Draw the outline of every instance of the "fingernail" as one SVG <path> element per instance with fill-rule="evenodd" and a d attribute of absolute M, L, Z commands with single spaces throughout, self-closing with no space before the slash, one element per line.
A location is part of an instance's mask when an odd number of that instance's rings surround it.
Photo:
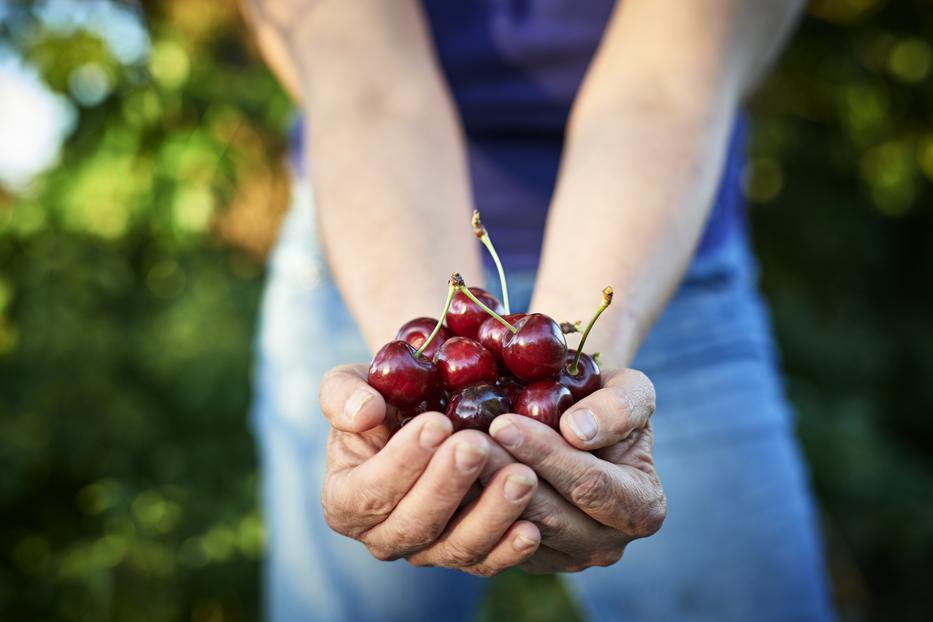
<path fill-rule="evenodd" d="M 582 441 L 590 441 L 597 435 L 598 429 L 598 425 L 596 420 L 591 411 L 585 409 L 581 409 L 571 413 L 570 418 L 570 426 L 577 437 Z"/>
<path fill-rule="evenodd" d="M 349 421 L 353 421 L 358 414 L 369 400 L 371 400 L 374 396 L 373 392 L 363 389 L 357 389 L 345 403 L 344 414 Z"/>
<path fill-rule="evenodd" d="M 519 429 L 513 423 L 503 423 L 496 427 L 495 419 L 489 433 L 499 442 L 507 448 L 514 448 L 521 444 L 523 438 Z"/>
<path fill-rule="evenodd" d="M 509 475 L 506 480 L 503 491 L 504 496 L 510 501 L 517 502 L 528 496 L 534 487 L 535 483 L 534 481 L 526 477 L 518 475 Z"/>
<path fill-rule="evenodd" d="M 525 551 L 537 545 L 538 544 L 537 540 L 531 539 L 523 535 L 519 534 L 513 540 L 513 547 L 518 551 Z"/>
<path fill-rule="evenodd" d="M 423 427 L 419 435 L 419 443 L 421 447 L 427 450 L 432 450 L 437 448 L 448 436 L 448 430 L 445 426 L 433 421 L 429 421 Z"/>
<path fill-rule="evenodd" d="M 482 447 L 462 442 L 455 447 L 455 461 L 457 466 L 461 471 L 470 472 L 474 470 L 482 464 L 489 452 L 488 447 Z"/>

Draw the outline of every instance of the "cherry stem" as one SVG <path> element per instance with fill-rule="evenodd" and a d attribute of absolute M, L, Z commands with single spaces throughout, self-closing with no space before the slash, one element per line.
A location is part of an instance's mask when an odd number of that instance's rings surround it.
<path fill-rule="evenodd" d="M 505 311 L 506 315 L 510 314 L 510 307 L 508 289 L 504 269 L 497 253 L 487 231 L 480 220 L 480 215 L 478 210 L 473 210 L 472 224 L 475 235 L 485 247 L 491 256 L 497 269 L 500 281 L 501 291 Z"/>
<path fill-rule="evenodd" d="M 517 329 L 506 320 L 474 296 L 465 285 L 461 285 L 459 289 L 466 296 L 492 317 L 509 329 L 512 334 L 516 333 Z"/>
<path fill-rule="evenodd" d="M 428 337 L 419 349 L 415 353 L 415 358 L 419 358 L 438 333 L 445 320 L 455 294 L 463 283 L 463 281 L 459 274 L 454 273 L 449 282 L 449 290 L 444 309 L 436 325 Z"/>
<path fill-rule="evenodd" d="M 608 286 L 602 290 L 603 299 L 599 307 L 589 322 L 584 331 L 577 349 L 576 354 L 572 363 L 568 368 L 570 375 L 575 376 L 578 372 L 578 367 L 579 361 L 583 352 L 583 346 L 590 332 L 596 321 L 603 312 L 611 304 L 613 296 L 613 291 L 612 287 Z"/>

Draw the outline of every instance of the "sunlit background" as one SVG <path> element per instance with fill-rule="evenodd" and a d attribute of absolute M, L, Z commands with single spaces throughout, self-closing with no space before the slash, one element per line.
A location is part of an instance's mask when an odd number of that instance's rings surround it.
<path fill-rule="evenodd" d="M 252 341 L 266 254 L 289 196 L 283 156 L 296 111 L 258 59 L 233 0 L 171 0 L 126 4 L 101 0 L 0 1 L 0 620 L 252 620 L 260 617 L 259 566 L 265 537 L 256 504 L 256 468 L 247 418 Z M 791 393 L 819 495 L 838 604 L 848 620 L 922 620 L 933 607 L 933 285 L 933 7 L 925 0 L 816 0 L 790 50 L 751 106 L 755 123 L 745 184 L 767 293 L 772 302 Z M 572 620 L 572 604 L 553 581 L 509 573 L 497 579 L 483 609 L 483 619 Z"/>

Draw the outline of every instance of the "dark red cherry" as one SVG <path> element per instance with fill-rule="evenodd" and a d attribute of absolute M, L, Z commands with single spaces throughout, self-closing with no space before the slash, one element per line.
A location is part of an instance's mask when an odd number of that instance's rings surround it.
<path fill-rule="evenodd" d="M 553 380 L 543 380 L 532 384 L 525 388 L 513 405 L 514 412 L 534 419 L 551 427 L 559 431 L 559 422 L 561 414 L 573 403 L 573 396 L 568 388 Z"/>
<path fill-rule="evenodd" d="M 510 401 L 510 404 L 514 404 L 519 395 L 526 387 L 513 378 L 504 377 L 500 377 L 497 382 L 496 385 Z"/>
<path fill-rule="evenodd" d="M 411 407 L 428 398 L 434 389 L 437 373 L 435 365 L 425 357 L 415 357 L 415 348 L 403 341 L 392 341 L 381 348 L 374 357 L 368 372 L 368 383 L 372 386 L 392 405 L 402 408 Z"/>
<path fill-rule="evenodd" d="M 446 324 L 455 335 L 475 339 L 480 325 L 490 316 L 459 290 L 452 301 L 446 317 Z M 500 301 L 489 293 L 479 287 L 469 287 L 470 292 L 484 304 L 498 314 L 503 313 L 504 308 Z"/>
<path fill-rule="evenodd" d="M 437 381 L 444 389 L 452 393 L 477 382 L 494 382 L 498 375 L 495 357 L 477 341 L 463 337 L 453 337 L 444 343 L 434 358 L 434 362 L 438 372 Z"/>
<path fill-rule="evenodd" d="M 499 388 L 490 383 L 478 383 L 465 388 L 452 395 L 446 411 L 447 416 L 451 419 L 455 431 L 466 429 L 474 429 L 487 432 L 492 421 L 498 415 L 509 412 L 510 404 L 508 400 Z"/>
<path fill-rule="evenodd" d="M 507 337 L 510 333 L 509 329 L 495 318 L 488 316 L 480 326 L 477 333 L 477 340 L 495 356 L 501 372 L 507 371 L 502 354 L 503 345 Z M 504 315 L 504 319 L 513 325 L 527 315 L 522 313 Z"/>
<path fill-rule="evenodd" d="M 577 351 L 572 349 L 567 352 L 565 365 L 562 369 L 558 380 L 571 391 L 575 402 L 598 390 L 601 386 L 601 374 L 597 363 L 587 353 L 581 353 L 577 366 L 576 373 L 571 375 L 570 371 Z"/>
<path fill-rule="evenodd" d="M 409 321 L 402 325 L 395 336 L 396 340 L 404 341 L 413 346 L 416 350 L 422 346 L 437 324 L 437 319 L 421 317 Z M 422 355 L 431 361 L 444 341 L 453 336 L 448 328 L 441 326 L 437 334 L 422 354 Z"/>
<path fill-rule="evenodd" d="M 546 315 L 535 313 L 526 316 L 515 323 L 516 333 L 507 336 L 502 351 L 504 360 L 509 370 L 522 381 L 528 383 L 557 377 L 565 362 L 567 351 L 566 341 L 559 325 L 552 319 Z"/>
<path fill-rule="evenodd" d="M 392 433 L 393 433 L 408 423 L 417 416 L 425 412 L 445 412 L 449 399 L 447 393 L 439 388 L 435 388 L 432 394 L 429 398 L 410 408 L 398 408 L 390 405 L 387 409 L 386 421 Z"/>
<path fill-rule="evenodd" d="M 439 387 L 436 387 L 430 398 L 419 404 L 419 406 L 424 408 L 419 412 L 445 412 L 449 399 L 448 393 Z"/>

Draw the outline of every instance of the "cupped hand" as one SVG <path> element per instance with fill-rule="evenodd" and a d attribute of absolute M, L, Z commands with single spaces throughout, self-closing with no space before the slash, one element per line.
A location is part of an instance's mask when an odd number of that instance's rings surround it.
<path fill-rule="evenodd" d="M 514 414 L 502 415 L 493 421 L 489 434 L 511 455 L 503 456 L 494 451 L 489 462 L 495 469 L 513 460 L 533 468 L 540 480 L 537 491 L 522 517 L 536 524 L 542 535 L 542 544 L 534 556 L 521 565 L 530 572 L 573 572 L 592 566 L 606 566 L 619 561 L 628 542 L 654 534 L 662 525 L 666 511 L 666 500 L 652 457 L 653 440 L 650 419 L 655 407 L 654 388 L 646 376 L 634 370 L 606 370 L 602 388 L 575 404 L 562 415 L 559 434 L 549 427 L 529 418 Z"/>
<path fill-rule="evenodd" d="M 321 499 L 326 520 L 333 530 L 362 542 L 377 559 L 388 560 L 404 557 L 416 565 L 444 566 L 479 575 L 491 575 L 528 560 L 540 546 L 541 534 L 532 522 L 520 519 L 537 488 L 537 478 L 532 468 L 515 462 L 485 434 L 470 430 L 453 433 L 451 422 L 441 413 L 424 412 L 392 435 L 386 419 L 386 405 L 381 396 L 366 383 L 366 365 L 351 365 L 334 368 L 322 381 L 320 395 L 321 408 L 332 425 L 328 443 L 326 477 Z M 482 480 L 483 488 L 474 485 Z"/>

